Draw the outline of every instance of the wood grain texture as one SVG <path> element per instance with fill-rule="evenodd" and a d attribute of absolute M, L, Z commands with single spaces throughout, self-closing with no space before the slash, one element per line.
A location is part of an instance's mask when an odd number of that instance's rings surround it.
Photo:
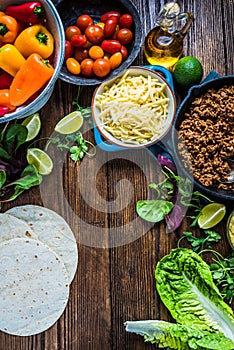
<path fill-rule="evenodd" d="M 66 153 L 59 152 L 55 147 L 51 146 L 48 150 L 55 162 L 55 168 L 52 174 L 44 179 L 42 186 L 25 193 L 13 203 L 6 204 L 1 211 L 5 211 L 12 206 L 30 203 L 45 206 L 57 212 L 65 218 L 71 227 L 77 239 L 79 255 L 79 263 L 77 272 L 71 287 L 69 303 L 64 313 L 55 325 L 42 334 L 30 337 L 16 337 L 0 332 L 0 350 L 144 350 L 157 349 L 153 346 L 144 342 L 141 336 L 125 333 L 124 324 L 125 320 L 156 319 L 173 321 L 169 313 L 160 300 L 155 287 L 154 270 L 158 261 L 175 246 L 183 231 L 189 230 L 189 218 L 184 218 L 181 228 L 175 233 L 165 233 L 165 223 L 150 225 L 138 220 L 135 210 L 135 204 L 138 199 L 150 198 L 152 194 L 148 188 L 149 182 L 157 182 L 160 176 L 155 160 L 146 150 L 126 155 L 125 153 L 109 154 L 98 150 L 97 156 L 91 159 L 85 158 L 83 162 L 74 165 Z M 180 1 L 181 8 L 194 14 L 195 20 L 184 41 L 184 54 L 196 56 L 202 62 L 204 69 L 204 76 L 214 69 L 221 75 L 234 74 L 233 51 L 233 0 L 214 0 L 210 2 L 199 0 Z M 53 129 L 58 120 L 73 110 L 72 101 L 77 96 L 77 87 L 58 80 L 51 98 L 41 112 L 42 126 L 41 137 L 53 136 Z M 144 37 L 154 26 L 154 19 L 165 1 L 143 0 L 133 0 L 143 20 Z M 223 235 L 223 243 L 214 247 L 226 255 L 230 249 L 225 234 L 225 224 L 221 222 L 216 229 Z M 79 104 L 85 107 L 89 107 L 95 87 L 84 87 Z M 147 64 L 142 49 L 133 64 Z M 93 131 L 87 123 L 85 137 L 94 143 Z M 47 141 L 41 141 L 39 145 L 43 147 Z M 192 230 L 198 234 L 198 230 Z"/>

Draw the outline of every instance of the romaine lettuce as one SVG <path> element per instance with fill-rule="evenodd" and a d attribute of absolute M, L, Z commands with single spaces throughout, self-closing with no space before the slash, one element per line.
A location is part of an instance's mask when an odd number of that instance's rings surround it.
<path fill-rule="evenodd" d="M 220 350 L 230 350 L 234 349 L 234 342 L 226 337 L 221 333 L 213 333 L 206 331 L 202 331 L 198 329 L 185 326 L 179 324 L 175 324 L 163 321 L 151 320 L 145 321 L 129 321 L 125 323 L 126 331 L 135 333 L 144 336 L 144 340 L 158 345 L 159 348 L 169 349 L 186 350 L 194 349 L 201 350 L 205 349 Z"/>
<path fill-rule="evenodd" d="M 212 332 L 221 332 L 228 338 L 234 341 L 234 318 L 232 309 L 224 302 L 218 290 L 213 281 L 209 266 L 206 264 L 198 254 L 189 249 L 183 248 L 172 249 L 170 254 L 162 258 L 157 265 L 155 273 L 156 282 L 156 286 L 161 299 L 168 309 L 173 317 L 178 323 L 201 330 L 206 330 Z"/>

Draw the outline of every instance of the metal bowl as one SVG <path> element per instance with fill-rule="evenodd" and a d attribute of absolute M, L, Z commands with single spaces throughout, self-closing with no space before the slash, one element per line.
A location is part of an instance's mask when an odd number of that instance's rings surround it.
<path fill-rule="evenodd" d="M 101 78 L 95 77 L 91 78 L 87 78 L 80 76 L 76 76 L 68 72 L 65 66 L 62 67 L 60 74 L 60 79 L 68 83 L 76 85 L 96 85 L 113 78 L 119 74 L 128 67 L 129 67 L 137 56 L 141 48 L 143 41 L 142 22 L 137 9 L 131 0 L 115 0 L 111 1 L 103 0 L 82 0 L 78 2 L 76 0 L 62 1 L 57 0 L 55 2 L 63 23 L 64 28 L 75 24 L 78 17 L 83 14 L 89 14 L 94 20 L 99 21 L 101 15 L 104 13 L 112 10 L 120 12 L 121 14 L 130 13 L 133 18 L 133 30 L 134 40 L 132 45 L 129 50 L 129 56 L 121 65 L 110 73 L 107 77 Z"/>
<path fill-rule="evenodd" d="M 116 138 L 110 133 L 103 128 L 102 123 L 99 118 L 100 111 L 96 104 L 97 95 L 101 95 L 107 86 L 112 86 L 115 81 L 124 75 L 126 71 L 124 71 L 116 77 L 115 77 L 108 81 L 101 84 L 95 91 L 93 95 L 92 102 L 92 114 L 95 125 L 100 134 L 104 137 L 103 138 L 111 144 L 110 148 L 114 150 L 116 149 L 114 146 L 121 148 L 128 149 L 136 149 L 150 146 L 156 143 L 166 135 L 170 129 L 173 123 L 174 118 L 176 109 L 176 103 L 174 94 L 172 88 L 165 78 L 159 73 L 150 69 L 136 66 L 137 67 L 131 67 L 127 69 L 129 76 L 137 76 L 141 75 L 146 77 L 151 76 L 152 78 L 156 78 L 162 83 L 166 85 L 165 91 L 165 95 L 169 98 L 169 103 L 168 114 L 167 118 L 166 123 L 161 133 L 158 137 L 151 140 L 142 144 L 137 144 L 127 143 L 120 140 Z"/>
<path fill-rule="evenodd" d="M 189 109 L 194 99 L 204 94 L 208 90 L 212 88 L 217 89 L 222 87 L 226 85 L 234 85 L 234 76 L 224 76 L 209 80 L 204 82 L 199 85 L 192 87 L 178 109 L 175 119 L 174 124 L 175 131 L 178 131 L 182 122 L 185 118 L 185 114 Z M 210 198 L 211 198 L 220 202 L 227 203 L 227 201 L 234 201 L 234 190 L 223 190 L 211 187 L 206 187 L 197 181 L 194 181 L 192 174 L 188 171 L 182 165 L 182 170 L 185 176 L 191 179 L 194 183 L 195 188 Z M 183 164 L 183 162 L 179 153 L 178 148 L 178 133 L 173 131 L 172 135 L 172 141 L 171 150 L 172 156 L 179 158 Z"/>
<path fill-rule="evenodd" d="M 7 122 L 16 119 L 24 118 L 36 112 L 42 108 L 46 104 L 50 97 L 53 91 L 55 83 L 59 75 L 60 70 L 62 66 L 64 58 L 65 36 L 63 26 L 57 11 L 53 3 L 49 0 L 39 0 L 45 9 L 47 20 L 47 27 L 53 35 L 55 40 L 55 49 L 54 54 L 53 65 L 55 69 L 53 77 L 50 80 L 37 98 L 28 104 L 21 106 L 17 107 L 15 111 L 11 113 L 6 114 L 0 118 L 0 123 Z M 0 7 L 0 11 L 4 11 L 6 7 L 13 4 L 15 5 L 27 2 L 30 0 L 2 0 Z"/>

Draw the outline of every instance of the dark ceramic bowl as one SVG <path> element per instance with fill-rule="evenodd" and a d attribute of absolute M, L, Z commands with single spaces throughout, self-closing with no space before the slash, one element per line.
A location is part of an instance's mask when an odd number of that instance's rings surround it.
<path fill-rule="evenodd" d="M 133 31 L 134 39 L 132 46 L 129 49 L 129 56 L 121 65 L 110 73 L 107 77 L 103 78 L 94 77 L 92 78 L 87 78 L 80 76 L 76 76 L 68 72 L 68 71 L 64 65 L 60 72 L 60 79 L 66 82 L 77 85 L 96 85 L 101 83 L 104 81 L 111 79 L 119 74 L 129 66 L 137 56 L 141 48 L 143 41 L 142 22 L 138 12 L 134 4 L 129 0 L 114 0 L 110 1 L 104 0 L 83 0 L 79 1 L 73 0 L 54 0 L 58 12 L 61 18 L 64 28 L 65 28 L 76 23 L 76 19 L 82 14 L 89 14 L 94 20 L 99 21 L 102 14 L 112 10 L 120 12 L 121 14 L 130 13 L 133 18 L 133 27 L 130 29 Z"/>
<path fill-rule="evenodd" d="M 217 89 L 222 87 L 226 85 L 234 85 L 234 76 L 224 76 L 214 79 L 210 80 L 193 87 L 189 90 L 188 94 L 181 104 L 177 112 L 174 122 L 174 132 L 171 133 L 172 138 L 171 143 L 172 156 L 181 159 L 180 155 L 178 151 L 178 140 L 177 131 L 179 130 L 181 122 L 185 119 L 185 114 L 189 109 L 193 100 L 198 97 L 204 94 L 208 90 L 212 88 Z M 187 171 L 184 167 L 181 167 L 184 175 L 194 181 L 194 185 L 196 189 L 210 198 L 220 202 L 226 203 L 226 201 L 234 201 L 234 190 L 222 190 L 201 185 L 201 184 L 193 179 L 192 174 Z"/>

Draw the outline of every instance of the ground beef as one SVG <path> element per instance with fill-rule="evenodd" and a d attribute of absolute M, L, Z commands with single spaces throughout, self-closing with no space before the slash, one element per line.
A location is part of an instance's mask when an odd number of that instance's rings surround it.
<path fill-rule="evenodd" d="M 234 85 L 229 86 L 225 86 L 217 90 L 211 89 L 201 96 L 195 99 L 180 126 L 178 131 L 179 137 L 183 142 L 179 142 L 178 148 L 184 164 L 186 168 L 192 166 L 193 175 L 195 180 L 207 187 L 213 187 L 226 190 L 234 190 L 234 184 L 225 185 L 221 183 L 227 179 L 231 170 L 230 164 L 227 160 L 228 157 L 234 159 Z"/>

